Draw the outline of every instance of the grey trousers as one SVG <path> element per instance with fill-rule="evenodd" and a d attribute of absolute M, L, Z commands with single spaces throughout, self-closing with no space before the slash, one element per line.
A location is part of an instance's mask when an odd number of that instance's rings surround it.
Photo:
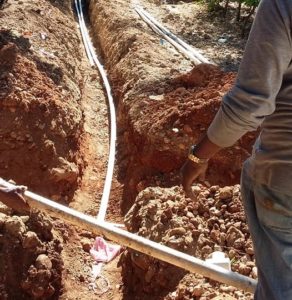
<path fill-rule="evenodd" d="M 292 195 L 284 194 L 274 190 L 267 186 L 255 183 L 249 176 L 249 160 L 247 160 L 243 167 L 241 182 L 241 192 L 249 228 L 253 242 L 258 272 L 258 283 L 254 299 L 257 300 L 292 300 Z"/>

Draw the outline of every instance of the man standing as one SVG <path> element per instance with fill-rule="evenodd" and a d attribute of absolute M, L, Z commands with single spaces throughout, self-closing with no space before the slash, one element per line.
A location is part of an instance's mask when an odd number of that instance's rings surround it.
<path fill-rule="evenodd" d="M 191 185 L 194 181 L 204 174 L 207 168 L 209 158 L 222 148 L 231 146 L 248 131 L 253 131 L 261 125 L 261 132 L 254 146 L 252 156 L 244 163 L 241 181 L 241 193 L 253 242 L 258 270 L 258 284 L 255 296 L 256 300 L 287 300 L 292 299 L 292 63 L 292 1 L 286 0 L 262 0 L 259 6 L 234 86 L 224 97 L 221 107 L 210 126 L 205 137 L 196 145 L 191 148 L 190 154 L 182 169 L 182 183 L 187 196 L 192 197 Z"/>

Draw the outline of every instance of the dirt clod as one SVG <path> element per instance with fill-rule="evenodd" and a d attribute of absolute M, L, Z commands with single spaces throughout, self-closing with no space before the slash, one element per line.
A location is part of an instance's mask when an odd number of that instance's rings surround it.
<path fill-rule="evenodd" d="M 61 277 L 63 269 L 63 263 L 60 255 L 61 249 L 59 240 L 55 238 L 53 232 L 50 239 L 44 239 L 41 229 L 46 228 L 47 218 L 40 214 L 32 213 L 32 217 L 24 216 L 18 216 L 1 213 L 1 217 L 4 222 L 4 226 L 0 226 L 0 265 L 3 266 L 0 270 L 0 299 L 57 299 L 61 289 Z M 27 221 L 24 224 L 23 220 Z"/>

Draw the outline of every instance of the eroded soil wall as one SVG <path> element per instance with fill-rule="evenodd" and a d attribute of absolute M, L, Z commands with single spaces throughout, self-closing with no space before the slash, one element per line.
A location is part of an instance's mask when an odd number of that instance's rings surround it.
<path fill-rule="evenodd" d="M 66 204 L 71 201 L 83 175 L 84 161 L 83 155 L 80 151 L 80 146 L 83 136 L 83 113 L 81 105 L 81 99 L 84 84 L 83 71 L 81 67 L 82 44 L 78 36 L 71 1 L 38 0 L 36 1 L 0 1 L 0 119 L 0 177 L 14 180 L 18 184 L 27 185 L 29 190 Z M 56 222 L 41 214 L 32 211 L 29 215 L 21 215 L 0 204 L 0 299 L 58 299 L 63 291 L 63 270 L 62 241 L 66 239 L 63 225 L 59 221 L 59 232 L 53 228 Z"/>
<path fill-rule="evenodd" d="M 0 47 L 0 163 L 0 176 L 7 179 L 11 178 L 17 182 L 28 186 L 32 190 L 57 200 L 69 201 L 78 184 L 79 177 L 82 173 L 82 159 L 78 153 L 80 137 L 82 133 L 82 112 L 80 106 L 80 88 L 82 81 L 79 67 L 80 51 L 80 41 L 77 35 L 71 8 L 71 1 L 59 2 L 54 1 L 54 6 L 48 1 L 31 1 L 20 4 L 12 2 L 1 10 Z"/>

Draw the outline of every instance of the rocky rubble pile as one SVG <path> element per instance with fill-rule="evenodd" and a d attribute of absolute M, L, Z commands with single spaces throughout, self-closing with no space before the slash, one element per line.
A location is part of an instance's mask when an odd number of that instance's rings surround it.
<path fill-rule="evenodd" d="M 60 256 L 62 249 L 62 243 L 52 234 L 52 224 L 48 218 L 39 213 L 33 212 L 30 216 L 22 215 L 20 216 L 12 214 L 12 210 L 0 203 L 0 299 L 58 299 L 61 287 L 61 275 L 63 268 L 63 262 Z"/>
<path fill-rule="evenodd" d="M 125 222 L 128 230 L 142 236 L 175 249 L 202 259 L 208 258 L 213 251 L 223 251 L 231 259 L 232 270 L 251 277 L 256 278 L 256 270 L 253 249 L 240 197 L 240 185 L 223 187 L 213 186 L 207 188 L 201 185 L 197 185 L 192 188 L 197 196 L 195 201 L 185 197 L 181 188 L 176 186 L 171 188 L 147 188 L 139 193 L 134 205 L 125 217 Z M 128 286 L 148 292 L 160 294 L 172 290 L 168 295 L 168 299 L 201 299 L 210 299 L 212 293 L 216 296 L 215 288 L 233 295 L 239 292 L 232 288 L 225 287 L 216 283 L 211 283 L 202 277 L 189 274 L 173 266 L 132 250 L 128 250 L 123 259 L 125 276 L 129 282 Z M 187 278 L 191 278 L 191 285 Z M 182 281 L 177 288 L 180 279 Z M 182 298 L 178 295 L 185 295 Z"/>

